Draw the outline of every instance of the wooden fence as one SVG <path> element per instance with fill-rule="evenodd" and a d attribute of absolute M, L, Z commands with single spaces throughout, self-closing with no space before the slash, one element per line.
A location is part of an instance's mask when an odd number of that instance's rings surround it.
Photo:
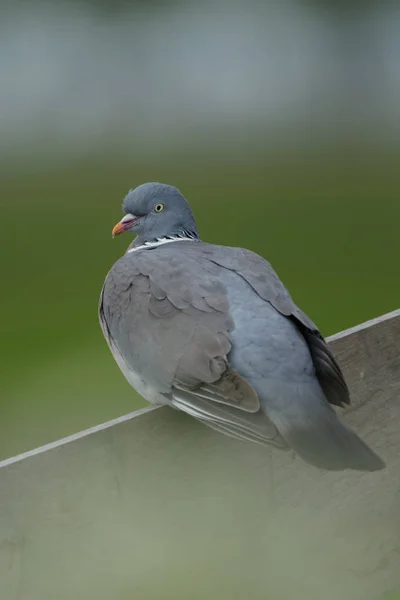
<path fill-rule="evenodd" d="M 0 463 L 0 600 L 162 600 L 166 599 L 231 600 L 374 600 L 400 583 L 400 310 L 336 335 L 329 340 L 350 385 L 353 403 L 343 416 L 387 462 L 387 470 L 375 473 L 325 473 L 304 464 L 299 458 L 221 436 L 183 414 L 164 408 L 141 411 Z"/>

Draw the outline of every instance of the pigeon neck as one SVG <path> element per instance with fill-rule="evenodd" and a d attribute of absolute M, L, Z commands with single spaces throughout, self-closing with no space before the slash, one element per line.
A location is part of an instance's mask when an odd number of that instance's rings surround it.
<path fill-rule="evenodd" d="M 174 242 L 179 241 L 200 241 L 198 234 L 194 231 L 183 230 L 183 231 L 177 234 L 146 240 L 140 239 L 139 237 L 135 239 L 133 243 L 128 247 L 127 253 L 129 253 L 141 249 L 148 249 L 157 247 L 165 244 Z"/>

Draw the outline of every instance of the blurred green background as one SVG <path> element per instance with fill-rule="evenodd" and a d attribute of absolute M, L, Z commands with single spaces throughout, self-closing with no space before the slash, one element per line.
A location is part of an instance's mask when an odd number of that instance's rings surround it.
<path fill-rule="evenodd" d="M 1 320 L 0 458 L 4 458 L 144 406 L 144 402 L 130 388 L 117 369 L 103 339 L 97 321 L 97 301 L 106 272 L 131 241 L 125 237 L 112 241 L 111 228 L 121 216 L 120 204 L 128 189 L 150 179 L 177 185 L 193 205 L 202 237 L 210 242 L 250 247 L 270 260 L 300 306 L 311 315 L 326 335 L 399 307 L 400 283 L 398 275 L 400 198 L 400 83 L 398 72 L 400 13 L 393 3 L 296 3 L 238 3 L 148 2 L 91 3 L 66 1 L 57 3 L 21 2 L 3 12 L 0 40 L 2 91 L 0 115 Z"/>

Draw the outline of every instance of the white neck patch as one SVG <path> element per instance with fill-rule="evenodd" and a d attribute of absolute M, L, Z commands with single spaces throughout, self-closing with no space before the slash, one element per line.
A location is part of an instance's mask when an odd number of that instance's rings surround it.
<path fill-rule="evenodd" d="M 134 247 L 128 250 L 127 253 L 130 253 L 142 249 L 147 249 L 157 247 L 169 243 L 179 241 L 200 241 L 195 238 L 189 238 L 177 236 L 170 236 L 172 237 L 160 238 L 153 241 L 146 242 L 140 246 Z"/>

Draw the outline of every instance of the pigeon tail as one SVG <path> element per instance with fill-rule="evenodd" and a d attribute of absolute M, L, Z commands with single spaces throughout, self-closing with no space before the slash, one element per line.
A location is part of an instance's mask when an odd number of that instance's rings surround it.
<path fill-rule="evenodd" d="M 270 410 L 269 404 L 267 410 L 268 416 L 273 422 L 281 435 L 292 449 L 308 463 L 322 469 L 335 471 L 349 469 L 360 471 L 376 471 L 385 468 L 385 464 L 379 456 L 351 429 L 341 421 L 335 411 L 326 401 L 321 392 L 317 395 L 315 385 L 303 384 L 297 387 L 297 397 L 293 395 L 292 388 L 291 402 L 286 404 L 287 410 L 279 409 L 277 405 Z"/>

